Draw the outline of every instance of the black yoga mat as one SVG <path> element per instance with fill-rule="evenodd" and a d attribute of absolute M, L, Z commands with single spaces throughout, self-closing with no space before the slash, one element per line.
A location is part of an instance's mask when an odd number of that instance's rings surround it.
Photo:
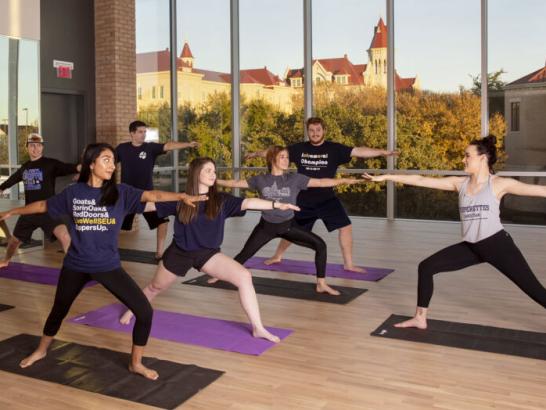
<path fill-rule="evenodd" d="M 0 305 L 0 312 L 14 308 L 14 306 L 7 305 L 1 304 Z"/>
<path fill-rule="evenodd" d="M 482 325 L 452 322 L 437 320 L 428 320 L 428 328 L 424 330 L 412 328 L 395 328 L 393 324 L 409 319 L 407 316 L 392 315 L 370 335 L 402 340 L 446 346 L 488 352 L 546 360 L 546 333 L 542 333 L 511 329 L 506 329 Z"/>
<path fill-rule="evenodd" d="M 253 276 L 253 281 L 256 293 L 260 294 L 290 298 L 317 301 L 338 304 L 347 304 L 368 290 L 366 289 L 338 286 L 331 286 L 342 293 L 337 296 L 316 292 L 314 283 L 292 281 Z M 211 277 L 207 275 L 203 275 L 182 283 L 186 284 L 219 289 L 236 290 L 236 287 L 229 283 L 224 281 L 219 281 L 213 284 L 208 284 L 207 280 Z"/>
<path fill-rule="evenodd" d="M 142 263 L 158 265 L 158 261 L 155 257 L 156 253 L 155 252 L 139 250 L 118 248 L 121 260 L 126 261 Z"/>
<path fill-rule="evenodd" d="M 193 365 L 185 365 L 155 358 L 145 357 L 143 361 L 145 365 L 159 372 L 159 379 L 154 381 L 129 372 L 127 368 L 130 358 L 130 354 L 89 346 L 56 340 L 50 349 L 47 356 L 30 367 L 23 369 L 19 367 L 19 362 L 37 347 L 40 337 L 26 334 L 20 334 L 0 342 L 0 370 L 100 394 L 167 409 L 173 409 L 216 380 L 222 375 L 222 371 L 203 368 Z"/>

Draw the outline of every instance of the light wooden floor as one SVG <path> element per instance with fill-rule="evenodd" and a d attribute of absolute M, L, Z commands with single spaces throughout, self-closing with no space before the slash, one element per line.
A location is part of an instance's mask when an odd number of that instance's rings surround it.
<path fill-rule="evenodd" d="M 368 335 L 392 313 L 413 314 L 416 297 L 416 266 L 420 260 L 435 251 L 459 240 L 459 224 L 415 221 L 388 221 L 354 218 L 356 262 L 366 265 L 395 268 L 395 272 L 378 283 L 359 282 L 331 279 L 334 284 L 366 287 L 370 291 L 346 306 L 258 295 L 265 325 L 295 329 L 293 335 L 260 357 L 255 357 L 151 339 L 146 354 L 181 363 L 191 363 L 225 371 L 225 375 L 184 404 L 187 409 L 456 409 L 546 409 L 546 362 L 537 360 L 377 338 Z M 435 280 L 436 289 L 431 308 L 432 318 L 546 332 L 546 313 L 493 268 L 483 265 L 460 272 L 441 275 Z M 0 372 L 0 408 L 83 409 L 112 409 L 141 408 L 145 406 Z M 24 332 L 39 335 L 52 302 L 54 287 L 0 279 L 0 303 L 15 305 L 16 309 L 0 313 L 0 339 Z M 235 292 L 176 285 L 156 300 L 154 306 L 161 309 L 239 321 L 246 321 Z M 61 339 L 128 352 L 130 335 L 65 323 L 57 337 Z M 542 283 L 546 283 L 545 227 L 508 227 Z M 258 219 L 252 212 L 244 218 L 231 219 L 227 226 L 223 250 L 228 254 L 235 255 Z M 86 312 L 112 302 L 114 297 L 98 285 L 84 291 L 71 309 L 70 316 Z M 46 250 L 34 250 L 15 258 L 21 261 L 48 266 L 60 266 L 61 256 L 53 245 Z M 155 249 L 155 235 L 146 229 L 140 233 L 122 235 L 121 246 L 150 250 Z M 125 267 L 142 286 L 154 273 L 154 266 L 127 262 Z M 315 230 L 328 241 L 330 262 L 341 262 L 336 234 L 327 234 L 322 225 Z M 287 257 L 312 260 L 312 253 L 292 246 Z M 259 275 L 313 281 L 311 277 L 259 272 Z M 259 255 L 269 255 L 277 242 L 267 246 Z"/>

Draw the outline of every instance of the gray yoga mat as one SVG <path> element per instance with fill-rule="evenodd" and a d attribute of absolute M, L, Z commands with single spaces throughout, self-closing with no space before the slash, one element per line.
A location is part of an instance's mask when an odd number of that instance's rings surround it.
<path fill-rule="evenodd" d="M 393 324 L 409 319 L 409 317 L 393 314 L 370 335 L 375 336 L 407 341 L 423 343 L 488 352 L 546 360 L 546 333 L 533 332 L 527 331 L 494 327 L 474 324 L 452 322 L 437 320 L 428 320 L 428 328 L 424 330 L 413 328 L 395 328 Z"/>
<path fill-rule="evenodd" d="M 0 370 L 108 396 L 166 409 L 173 409 L 218 379 L 224 373 L 221 371 L 146 357 L 143 360 L 143 364 L 159 372 L 159 379 L 154 381 L 129 372 L 127 367 L 130 361 L 130 354 L 106 349 L 58 340 L 54 341 L 46 357 L 30 367 L 23 369 L 19 367 L 19 362 L 33 351 L 38 345 L 40 337 L 26 334 L 20 334 L 0 342 Z"/>
<path fill-rule="evenodd" d="M 316 292 L 314 283 L 292 281 L 253 276 L 253 281 L 256 293 L 260 294 L 290 298 L 315 301 L 338 304 L 347 304 L 359 296 L 367 291 L 367 289 L 338 286 L 331 286 L 342 293 L 337 296 Z M 236 287 L 227 282 L 219 281 L 213 284 L 206 283 L 211 276 L 204 275 L 182 282 L 185 284 L 218 289 L 236 290 Z"/>

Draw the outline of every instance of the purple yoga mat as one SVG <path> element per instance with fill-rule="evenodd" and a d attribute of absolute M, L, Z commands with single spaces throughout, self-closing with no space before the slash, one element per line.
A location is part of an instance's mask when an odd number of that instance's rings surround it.
<path fill-rule="evenodd" d="M 263 262 L 268 258 L 260 257 L 253 257 L 245 263 L 245 267 L 252 269 L 256 269 L 310 275 L 316 275 L 316 271 L 314 262 L 283 259 L 282 262 L 271 265 L 265 265 Z M 331 277 L 367 281 L 378 281 L 395 271 L 392 269 L 379 268 L 369 267 L 363 267 L 367 273 L 359 273 L 345 270 L 341 264 L 327 264 L 326 273 L 326 277 Z"/>
<path fill-rule="evenodd" d="M 8 266 L 0 269 L 0 277 L 41 284 L 52 285 L 57 286 L 58 278 L 60 274 L 60 270 L 57 268 L 46 267 L 21 263 L 11 262 Z M 86 286 L 92 286 L 96 284 L 96 282 L 88 282 Z"/>
<path fill-rule="evenodd" d="M 252 355 L 260 355 L 276 344 L 263 339 L 253 338 L 250 325 L 238 322 L 215 319 L 159 310 L 154 310 L 151 336 L 158 339 L 190 344 L 222 350 Z M 129 333 L 133 328 L 134 318 L 130 325 L 121 325 L 118 320 L 127 307 L 120 304 L 112 304 L 70 319 L 69 322 Z M 289 329 L 268 327 L 267 329 L 272 333 L 283 339 L 293 332 Z"/>

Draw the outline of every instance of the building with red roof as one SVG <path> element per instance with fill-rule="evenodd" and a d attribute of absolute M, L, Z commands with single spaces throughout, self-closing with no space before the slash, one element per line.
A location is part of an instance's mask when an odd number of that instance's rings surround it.
<path fill-rule="evenodd" d="M 346 54 L 342 57 L 334 58 L 314 59 L 312 65 L 313 81 L 315 84 L 324 83 L 332 83 L 345 86 L 372 87 L 387 88 L 387 38 L 388 34 L 387 27 L 381 17 L 374 29 L 374 34 L 368 50 L 368 64 L 353 64 Z M 402 78 L 395 72 L 395 86 L 397 91 L 419 89 L 420 85 L 417 77 Z M 285 77 L 288 85 L 292 87 L 303 87 L 304 68 L 292 69 L 288 68 L 285 74 Z"/>

